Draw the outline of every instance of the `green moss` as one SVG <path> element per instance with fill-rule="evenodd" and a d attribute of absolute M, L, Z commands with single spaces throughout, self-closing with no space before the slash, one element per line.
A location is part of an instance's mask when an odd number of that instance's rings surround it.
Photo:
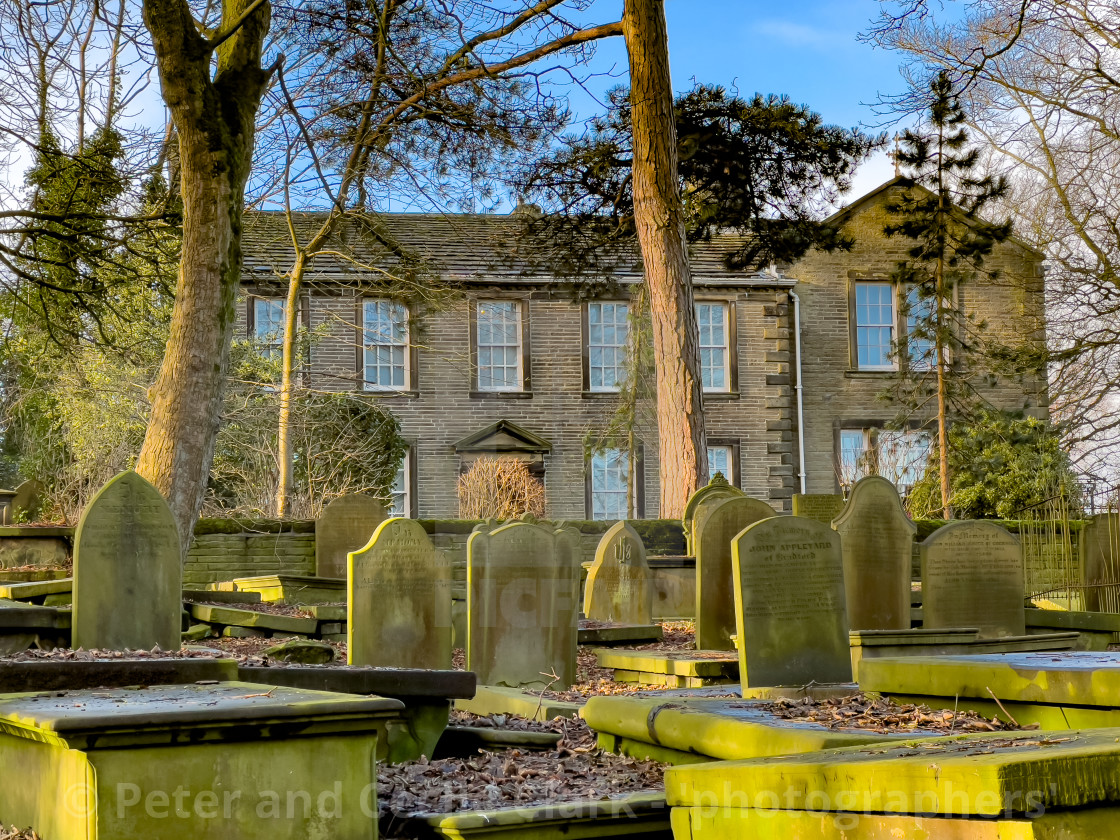
<path fill-rule="evenodd" d="M 237 535 L 246 534 L 246 535 L 274 533 L 314 534 L 315 530 L 315 520 L 244 519 L 232 518 L 202 518 L 195 524 L 194 536 L 222 534 Z"/>

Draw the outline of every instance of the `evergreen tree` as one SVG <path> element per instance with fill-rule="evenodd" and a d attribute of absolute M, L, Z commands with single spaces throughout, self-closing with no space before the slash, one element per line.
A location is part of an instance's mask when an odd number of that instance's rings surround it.
<path fill-rule="evenodd" d="M 924 130 L 906 130 L 896 161 L 911 172 L 901 183 L 907 187 L 886 206 L 894 219 L 883 228 L 887 236 L 904 236 L 911 242 L 905 260 L 899 262 L 891 277 L 904 293 L 908 328 L 895 353 L 909 374 L 902 382 L 904 402 L 912 408 L 936 399 L 938 469 L 942 516 L 951 518 L 951 469 L 949 424 L 969 414 L 967 405 L 974 401 L 966 377 L 961 375 L 975 346 L 969 333 L 972 326 L 959 317 L 955 303 L 956 288 L 985 269 L 982 265 L 995 246 L 1011 237 L 1011 222 L 992 223 L 979 216 L 984 206 L 1004 196 L 1008 188 L 1004 178 L 978 174 L 979 150 L 971 146 L 964 125 L 966 117 L 947 71 L 942 71 L 931 83 L 928 122 Z"/>

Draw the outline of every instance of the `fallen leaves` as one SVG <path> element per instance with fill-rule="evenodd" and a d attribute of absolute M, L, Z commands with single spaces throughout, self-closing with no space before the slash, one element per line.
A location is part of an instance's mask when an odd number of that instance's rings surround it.
<path fill-rule="evenodd" d="M 655 762 L 637 760 L 600 752 L 595 746 L 595 736 L 582 721 L 562 718 L 540 723 L 512 715 L 495 715 L 480 717 L 457 711 L 452 715 L 452 724 L 522 731 L 560 732 L 563 736 L 556 749 L 548 751 L 507 750 L 498 752 L 480 751 L 470 758 L 452 758 L 430 761 L 425 758 L 405 764 L 378 766 L 378 797 L 383 837 L 401 837 L 409 818 L 424 815 L 519 807 L 584 799 L 607 799 L 634 792 L 663 790 L 663 766 Z"/>
<path fill-rule="evenodd" d="M 990 720 L 972 711 L 932 710 L 925 705 L 900 704 L 888 699 L 858 693 L 844 698 L 817 700 L 807 698 L 799 700 L 781 699 L 759 705 L 783 720 L 813 722 L 834 729 L 857 729 L 881 732 L 919 731 L 941 733 L 961 732 L 1010 731 L 1022 728 L 994 718 Z"/>

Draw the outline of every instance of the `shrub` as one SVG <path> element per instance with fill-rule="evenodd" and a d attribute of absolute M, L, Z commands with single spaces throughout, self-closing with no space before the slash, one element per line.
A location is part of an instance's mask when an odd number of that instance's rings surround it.
<path fill-rule="evenodd" d="M 477 460 L 466 473 L 461 476 L 458 483 L 459 515 L 465 519 L 514 519 L 527 513 L 539 518 L 545 518 L 547 510 L 546 492 L 543 483 L 531 475 L 526 464 L 518 459 L 509 457 L 501 458 L 482 457 Z"/>

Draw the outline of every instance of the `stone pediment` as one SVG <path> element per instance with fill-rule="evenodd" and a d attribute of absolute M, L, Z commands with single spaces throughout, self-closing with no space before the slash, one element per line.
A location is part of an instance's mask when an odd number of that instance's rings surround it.
<path fill-rule="evenodd" d="M 552 447 L 550 442 L 507 420 L 501 420 L 454 443 L 456 453 L 481 453 L 536 454 L 549 453 Z"/>

